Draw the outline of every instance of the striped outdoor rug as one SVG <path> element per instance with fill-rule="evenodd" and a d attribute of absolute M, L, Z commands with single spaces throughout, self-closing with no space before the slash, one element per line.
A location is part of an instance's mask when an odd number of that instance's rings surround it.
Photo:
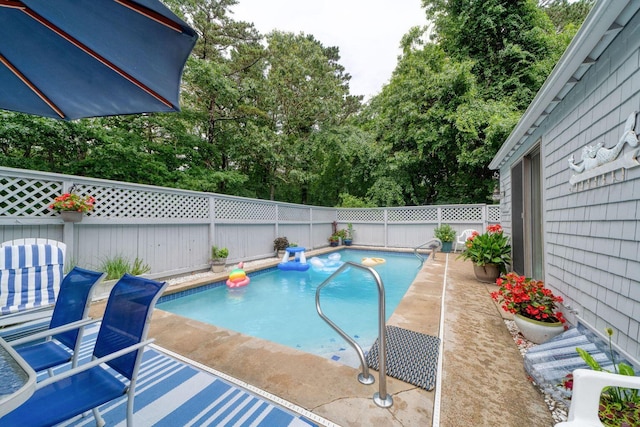
<path fill-rule="evenodd" d="M 277 426 L 306 427 L 318 425 L 305 417 L 204 370 L 195 367 L 159 351 L 159 347 L 145 349 L 136 387 L 134 410 L 134 420 L 137 426 L 255 426 L 270 427 Z M 124 426 L 126 422 L 126 397 L 99 407 L 107 426 Z M 82 346 L 80 364 L 89 360 L 98 331 L 98 326 L 86 330 Z M 80 417 L 61 424 L 63 426 L 73 426 L 96 425 L 93 417 L 90 412 L 87 417 Z M 45 371 L 39 375 L 39 380 L 48 376 Z M 68 367 L 59 367 L 53 373 L 68 369 Z M 308 413 L 316 420 L 327 421 Z"/>

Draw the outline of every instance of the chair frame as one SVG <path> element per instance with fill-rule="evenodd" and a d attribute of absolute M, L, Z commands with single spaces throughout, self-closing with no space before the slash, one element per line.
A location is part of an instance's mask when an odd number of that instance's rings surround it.
<path fill-rule="evenodd" d="M 24 350 L 43 352 L 47 354 L 49 361 L 41 366 L 33 366 L 35 371 L 49 369 L 49 376 L 53 375 L 52 368 L 71 360 L 73 367 L 77 366 L 79 351 L 85 326 L 98 321 L 87 317 L 91 302 L 91 298 L 94 290 L 107 275 L 103 272 L 97 272 L 80 268 L 75 266 L 65 277 L 61 283 L 60 290 L 48 329 L 10 342 L 9 343 L 19 354 L 23 355 Z M 54 339 L 73 351 L 64 362 L 57 347 L 50 347 L 57 344 L 49 343 Z M 84 306 L 73 308 L 65 299 L 69 292 L 72 294 L 69 298 L 80 297 L 84 298 Z M 73 283 L 75 273 L 83 279 L 87 280 L 86 284 Z M 74 286 L 84 286 L 79 294 L 73 294 L 73 290 L 67 290 Z M 76 337 L 59 335 L 63 332 L 70 332 L 77 329 Z M 27 347 L 19 348 L 28 342 L 39 341 L 45 338 L 45 342 L 40 342 Z M 70 330 L 66 325 L 74 325 Z M 68 319 L 71 311 L 72 318 Z"/>
<path fill-rule="evenodd" d="M 556 424 L 555 427 L 599 427 L 603 426 L 598 416 L 600 398 L 603 388 L 610 386 L 636 389 L 640 389 L 640 377 L 636 376 L 620 375 L 602 371 L 596 371 L 588 369 L 577 369 L 573 371 L 573 388 L 571 401 L 567 421 Z"/>
<path fill-rule="evenodd" d="M 457 252 L 458 248 L 459 245 L 464 246 L 466 241 L 467 240 L 469 236 L 471 236 L 473 232 L 478 232 L 477 230 L 473 229 L 466 229 L 461 232 L 461 234 L 456 237 L 456 240 L 454 246 L 454 253 Z"/>
<path fill-rule="evenodd" d="M 76 386 L 70 385 L 68 381 L 63 381 L 74 377 L 85 380 L 88 378 L 80 376 L 86 372 L 88 376 L 95 375 L 87 371 L 96 369 L 104 375 L 108 375 L 113 382 L 121 382 L 127 397 L 127 427 L 133 427 L 133 415 L 135 391 L 137 376 L 142 359 L 143 351 L 139 351 L 155 340 L 147 338 L 150 320 L 157 301 L 167 287 L 167 282 L 159 282 L 148 279 L 125 274 L 112 289 L 101 325 L 91 361 L 48 378 L 36 384 L 36 390 L 33 396 L 22 405 L 0 419 L 0 427 L 6 425 L 12 425 L 42 407 L 44 397 L 63 400 L 70 396 L 64 387 L 69 386 L 79 392 Z M 129 313 L 129 308 L 136 295 L 122 296 L 134 289 L 135 283 L 145 283 L 147 288 L 151 286 L 155 289 L 148 294 L 150 300 L 144 306 L 144 311 L 132 315 L 137 316 L 145 315 L 141 330 L 136 331 L 135 343 L 123 348 L 113 351 L 108 350 L 114 343 L 109 339 L 119 325 L 111 325 L 107 323 L 109 319 L 114 319 L 125 313 Z M 82 414 L 92 408 L 93 413 L 98 427 L 105 425 L 97 407 L 116 398 L 111 396 L 101 396 L 102 402 L 93 408 L 88 407 L 88 403 L 76 409 L 68 410 L 65 416 L 72 417 Z M 59 415 L 55 410 L 43 411 L 43 417 L 36 420 L 43 426 L 58 422 Z M 106 363 L 120 373 L 116 376 L 109 373 L 105 374 L 101 365 Z M 134 359 L 122 360 L 115 360 L 133 352 L 137 352 Z M 69 325 L 59 328 L 58 332 L 72 329 L 78 325 Z M 45 414 L 58 415 L 52 419 L 47 419 Z M 45 395 L 38 396 L 38 392 L 46 388 Z M 117 298 L 117 302 L 122 302 L 121 307 L 111 302 Z M 128 386 L 122 382 L 121 377 L 129 380 Z M 131 370 L 125 365 L 132 361 Z M 54 402 L 48 401 L 50 405 L 54 407 Z M 120 288 L 124 289 L 119 296 Z M 120 334 L 127 332 L 119 330 Z M 92 387 L 98 386 L 92 383 Z"/>

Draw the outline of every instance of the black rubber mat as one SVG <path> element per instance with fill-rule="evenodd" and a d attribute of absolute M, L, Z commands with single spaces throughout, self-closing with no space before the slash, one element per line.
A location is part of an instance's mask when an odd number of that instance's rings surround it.
<path fill-rule="evenodd" d="M 386 353 L 387 375 L 428 390 L 432 390 L 435 386 L 437 370 L 438 353 L 440 342 L 439 338 L 393 326 L 386 326 L 387 344 Z M 378 340 L 377 338 L 366 357 L 367 364 L 372 369 L 379 370 L 379 355 Z"/>

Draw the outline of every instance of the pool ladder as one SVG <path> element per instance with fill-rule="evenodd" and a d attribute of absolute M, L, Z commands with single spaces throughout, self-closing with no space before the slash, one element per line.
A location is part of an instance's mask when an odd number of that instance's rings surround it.
<path fill-rule="evenodd" d="M 341 336 L 352 346 L 357 353 L 360 360 L 362 372 L 358 376 L 358 381 L 363 384 L 367 385 L 375 382 L 374 376 L 369 373 L 369 369 L 365 359 L 364 352 L 357 342 L 350 337 L 323 313 L 320 304 L 320 291 L 336 277 L 350 267 L 352 267 L 369 272 L 374 278 L 376 282 L 378 290 L 378 322 L 379 330 L 378 341 L 379 345 L 378 349 L 379 371 L 379 391 L 373 394 L 373 401 L 380 407 L 387 408 L 392 406 L 393 402 L 391 395 L 387 394 L 386 387 L 386 339 L 385 292 L 383 283 L 378 273 L 372 268 L 356 263 L 347 261 L 324 281 L 320 284 L 316 290 L 316 308 L 319 315 L 326 322 Z"/>
<path fill-rule="evenodd" d="M 421 267 L 425 260 L 425 258 L 417 251 L 422 248 L 427 247 L 431 250 L 432 257 L 435 259 L 435 248 L 441 248 L 442 244 L 441 240 L 437 238 L 433 238 L 425 243 L 414 248 L 413 252 L 416 257 L 421 261 Z"/>

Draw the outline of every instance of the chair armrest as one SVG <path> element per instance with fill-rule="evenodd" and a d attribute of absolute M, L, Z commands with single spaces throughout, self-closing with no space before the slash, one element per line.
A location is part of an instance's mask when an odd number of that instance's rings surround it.
<path fill-rule="evenodd" d="M 576 369 L 573 373 L 573 389 L 571 402 L 568 417 L 568 421 L 599 422 L 598 413 L 600 398 L 603 388 L 609 386 L 640 389 L 640 377 L 615 374 L 587 369 Z"/>
<path fill-rule="evenodd" d="M 10 345 L 14 347 L 25 343 L 49 337 L 60 333 L 65 332 L 76 329 L 99 321 L 102 319 L 97 319 L 87 318 L 51 329 L 50 329 L 37 333 L 15 340 L 9 342 Z"/>
<path fill-rule="evenodd" d="M 119 357 L 144 347 L 155 341 L 155 339 L 150 339 L 127 347 L 103 357 L 96 359 L 84 364 L 48 378 L 36 384 L 36 390 L 40 389 L 46 386 L 79 373 L 93 368 L 101 364 Z"/>
<path fill-rule="evenodd" d="M 6 326 L 13 327 L 13 325 L 17 325 L 18 327 L 23 323 L 34 320 L 37 320 L 51 317 L 54 308 L 54 304 L 47 305 L 22 311 L 14 313 L 7 314 L 0 316 L 0 326 Z"/>

